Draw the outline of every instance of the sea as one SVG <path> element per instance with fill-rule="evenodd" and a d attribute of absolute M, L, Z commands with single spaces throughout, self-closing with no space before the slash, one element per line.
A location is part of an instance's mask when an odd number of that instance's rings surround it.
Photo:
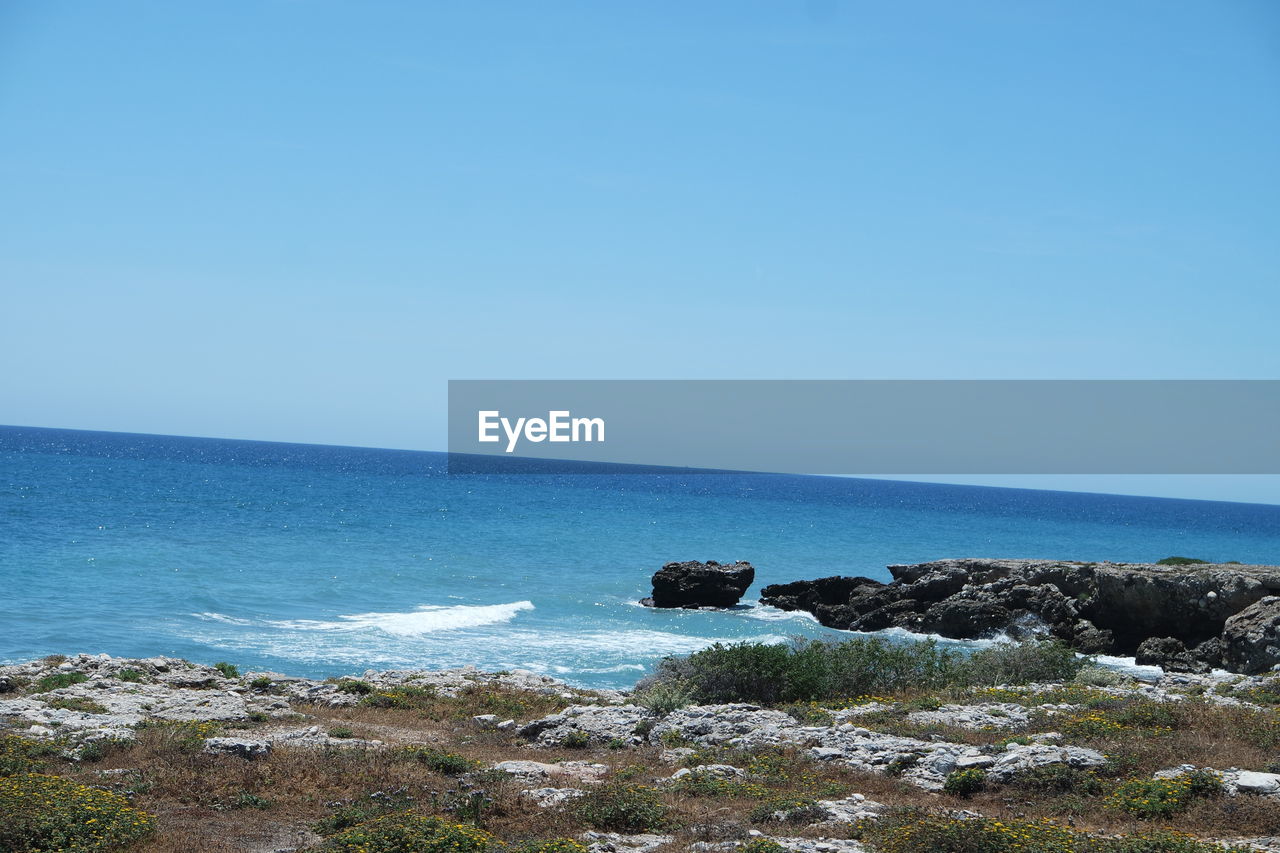
<path fill-rule="evenodd" d="M 138 657 L 166 655 L 312 677 L 329 677 L 372 669 L 457 667 L 534 670 L 583 686 L 628 688 L 667 655 L 687 654 L 714 643 L 853 637 L 818 625 L 811 617 L 763 606 L 756 600 L 763 585 L 834 575 L 859 575 L 888 580 L 887 565 L 954 557 L 1017 557 L 1098 561 L 1152 561 L 1172 555 L 1251 563 L 1280 563 L 1280 506 L 808 476 L 714 473 L 449 474 L 441 453 L 0 426 L 0 662 L 82 652 Z M 752 562 L 757 579 L 739 607 L 714 611 L 655 610 L 637 605 L 663 563 L 690 559 Z"/>

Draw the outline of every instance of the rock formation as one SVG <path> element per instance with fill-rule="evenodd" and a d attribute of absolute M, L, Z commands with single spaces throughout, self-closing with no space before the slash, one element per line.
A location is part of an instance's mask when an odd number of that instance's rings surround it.
<path fill-rule="evenodd" d="M 1280 567 L 1217 563 L 1181 566 L 1002 559 L 950 559 L 919 564 L 888 566 L 894 581 L 887 584 L 863 577 L 834 577 L 769 586 L 762 590 L 761 602 L 787 610 L 805 610 L 829 627 L 865 631 L 897 627 L 960 639 L 987 637 L 1001 632 L 1016 637 L 1041 635 L 1055 637 L 1086 653 L 1141 654 L 1144 659 L 1179 671 L 1195 671 L 1212 665 L 1247 673 L 1260 673 L 1280 664 Z"/>
<path fill-rule="evenodd" d="M 646 606 L 669 608 L 729 607 L 736 605 L 754 580 L 755 570 L 750 563 L 740 561 L 727 566 L 714 561 L 669 562 L 652 576 L 653 596 L 640 601 Z"/>

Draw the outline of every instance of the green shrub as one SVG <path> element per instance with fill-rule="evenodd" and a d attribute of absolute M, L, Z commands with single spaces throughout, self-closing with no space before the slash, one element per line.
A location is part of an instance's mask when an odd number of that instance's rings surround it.
<path fill-rule="evenodd" d="M 327 736 L 338 739 L 349 739 L 355 737 L 355 733 L 351 728 L 343 726 L 339 726 L 329 729 Z"/>
<path fill-rule="evenodd" d="M 154 816 L 131 807 L 124 796 L 84 785 L 57 776 L 29 773 L 0 779 L 0 851 L 59 851 L 63 853 L 93 853 L 124 847 L 150 834 L 154 828 Z"/>
<path fill-rule="evenodd" d="M 345 679 L 338 682 L 337 688 L 340 692 L 353 694 L 366 695 L 373 691 L 373 687 L 366 682 L 359 680 L 349 679 Z"/>
<path fill-rule="evenodd" d="M 763 838 L 756 838 L 737 848 L 740 853 L 788 853 L 788 848 L 771 839 Z"/>
<path fill-rule="evenodd" d="M 970 768 L 952 771 L 946 778 L 943 787 L 944 792 L 958 797 L 968 797 L 982 790 L 985 785 L 986 773 L 980 768 Z"/>
<path fill-rule="evenodd" d="M 959 669 L 959 673 L 953 680 L 953 684 L 968 686 L 1016 685 L 1043 682 L 1070 681 L 1092 660 L 1079 657 L 1069 647 L 1057 640 L 1046 640 L 1011 643 L 998 643 L 976 651 Z"/>
<path fill-rule="evenodd" d="M 1106 800 L 1107 808 L 1123 811 L 1140 819 L 1167 818 L 1185 809 L 1194 798 L 1214 796 L 1222 791 L 1221 777 L 1211 771 L 1198 770 L 1171 778 L 1151 779 L 1132 779 L 1120 784 Z"/>
<path fill-rule="evenodd" d="M 15 735 L 0 735 L 0 776 L 10 776 L 25 773 L 39 772 L 44 766 L 44 759 L 58 756 L 63 748 L 60 743 L 34 740 Z"/>
<path fill-rule="evenodd" d="M 368 692 L 361 700 L 361 704 L 372 707 L 398 709 L 404 710 L 421 709 L 437 701 L 437 694 L 434 688 L 409 686 L 401 686 Z M 359 688 L 348 692 L 361 693 Z"/>
<path fill-rule="evenodd" d="M 377 818 L 342 831 L 328 839 L 320 849 L 334 853 L 484 853 L 489 850 L 493 840 L 490 834 L 473 825 L 449 823 L 439 818 L 407 813 Z"/>
<path fill-rule="evenodd" d="M 685 683 L 674 681 L 658 681 L 643 689 L 636 692 L 632 702 L 660 715 L 665 715 L 694 703 L 695 692 Z"/>
<path fill-rule="evenodd" d="M 767 795 L 768 789 L 759 783 L 749 782 L 734 778 L 726 778 L 710 772 L 696 770 L 683 776 L 674 783 L 673 789 L 683 795 L 703 797 L 728 797 L 761 798 Z"/>
<path fill-rule="evenodd" d="M 657 792 L 651 787 L 630 783 L 608 782 L 590 789 L 586 794 L 571 801 L 569 811 L 576 817 L 594 829 L 626 833 L 637 833 L 662 827 L 667 819 L 668 809 L 661 801 Z"/>
<path fill-rule="evenodd" d="M 43 693 L 67 687 L 88 681 L 88 676 L 79 672 L 59 672 L 44 677 L 38 680 L 32 690 L 33 693 Z"/>
<path fill-rule="evenodd" d="M 220 672 L 226 679 L 234 679 L 239 677 L 239 671 L 237 666 L 233 664 L 223 661 L 213 664 L 213 668 Z"/>
<path fill-rule="evenodd" d="M 1173 566 L 1182 566 L 1204 564 L 1208 564 L 1208 561 L 1202 559 L 1177 556 L 1170 556 L 1157 561 L 1156 565 Z"/>
<path fill-rule="evenodd" d="M 254 689 L 261 690 L 268 690 L 272 688 L 273 682 L 271 678 L 267 676 L 258 676 L 251 680 L 249 686 Z"/>
<path fill-rule="evenodd" d="M 104 714 L 108 712 L 107 708 L 89 698 L 74 696 L 56 696 L 45 701 L 49 707 L 90 714 Z"/>
<path fill-rule="evenodd" d="M 677 685 L 701 703 L 750 702 L 765 705 L 811 702 L 915 690 L 1002 684 L 1019 684 L 1070 679 L 1090 661 L 1080 658 L 1059 641 L 1036 641 L 996 644 L 966 657 L 963 653 L 941 649 L 932 641 L 894 643 L 877 637 L 840 642 L 798 641 L 787 646 L 758 643 L 718 644 L 688 656 L 664 658 L 644 692 L 654 691 L 659 685 Z"/>
<path fill-rule="evenodd" d="M 144 673 L 134 668 L 124 668 L 115 673 L 115 678 L 120 681 L 135 683 L 145 681 Z"/>
<path fill-rule="evenodd" d="M 1021 789 L 1039 794 L 1053 796 L 1072 793 L 1090 796 L 1100 795 L 1103 791 L 1103 782 L 1095 772 L 1074 768 L 1064 763 L 1055 763 L 1033 769 L 1018 776 L 1016 785 Z"/>
<path fill-rule="evenodd" d="M 1116 838 L 1101 840 L 1088 853 L 1108 853 L 1246 853 L 1248 848 L 1226 847 L 1215 843 L 1202 841 L 1184 834 L 1169 830 L 1161 830 L 1150 833 L 1144 833 Z"/>
<path fill-rule="evenodd" d="M 782 797 L 768 800 L 752 809 L 748 818 L 755 823 L 775 822 L 798 823 L 811 823 L 825 819 L 828 815 L 813 799 L 789 797 Z"/>
<path fill-rule="evenodd" d="M 890 815 L 864 828 L 864 837 L 878 853 L 1031 853 L 1084 853 L 1079 846 L 1081 837 L 1071 830 L 1048 821 L 996 821 L 984 818 L 963 819 L 939 815 L 924 815 L 908 811 L 900 814 Z"/>
<path fill-rule="evenodd" d="M 399 792 L 391 794 L 380 791 L 337 804 L 334 808 L 334 812 L 313 826 L 314 830 L 323 836 L 328 836 L 343 830 L 392 813 L 405 812 L 413 806 L 413 799 L 407 795 Z"/>
<path fill-rule="evenodd" d="M 405 748 L 405 756 L 425 765 L 434 772 L 449 776 L 459 775 L 474 768 L 475 763 L 461 755 L 425 746 L 411 746 Z"/>

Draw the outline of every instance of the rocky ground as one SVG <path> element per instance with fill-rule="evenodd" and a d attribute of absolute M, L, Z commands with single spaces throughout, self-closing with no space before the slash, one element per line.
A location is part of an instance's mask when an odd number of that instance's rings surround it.
<path fill-rule="evenodd" d="M 156 820 L 156 832 L 131 848 L 143 851 L 287 851 L 326 848 L 341 829 L 382 814 L 410 809 L 475 823 L 504 840 L 567 838 L 590 851 L 758 850 L 875 851 L 865 827 L 905 808 L 927 809 L 948 819 L 1016 821 L 1048 817 L 1101 836 L 1142 832 L 1155 825 L 1124 800 L 1123 784 L 1214 778 L 1213 790 L 1160 816 L 1160 825 L 1257 850 L 1280 851 L 1280 678 L 1171 673 L 1154 683 L 1132 682 L 1098 669 L 1078 683 L 873 697 L 773 708 L 742 704 L 682 707 L 620 692 L 580 690 L 533 672 L 377 671 L 328 682 L 205 666 L 168 658 L 133 659 L 80 655 L 0 667 L 0 712 L 7 776 L 36 769 L 123 794 Z M 619 820 L 618 798 L 644 819 Z"/>

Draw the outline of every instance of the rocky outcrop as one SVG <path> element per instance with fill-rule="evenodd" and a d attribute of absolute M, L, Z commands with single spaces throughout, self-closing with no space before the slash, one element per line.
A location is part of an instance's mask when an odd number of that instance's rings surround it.
<path fill-rule="evenodd" d="M 731 607 L 737 603 L 754 580 L 755 572 L 752 564 L 742 561 L 731 564 L 721 564 L 715 561 L 668 562 L 652 577 L 653 595 L 640 601 L 643 605 L 661 608 Z"/>
<path fill-rule="evenodd" d="M 1057 637 L 1083 652 L 1134 655 L 1146 641 L 1143 657 L 1178 671 L 1198 672 L 1207 666 L 1224 666 L 1239 672 L 1258 673 L 1280 664 L 1280 567 L 1221 564 L 1181 566 L 1002 559 L 951 559 L 919 564 L 888 566 L 894 581 L 886 584 L 863 577 L 832 577 L 764 587 L 760 601 L 782 609 L 808 611 L 827 627 L 870 632 L 893 627 L 965 640 L 996 635 Z"/>
<path fill-rule="evenodd" d="M 1222 660 L 1225 667 L 1232 670 L 1249 673 L 1263 672 L 1280 664 L 1280 596 L 1273 595 L 1259 600 L 1237 613 L 1227 620 L 1220 638 Z"/>

